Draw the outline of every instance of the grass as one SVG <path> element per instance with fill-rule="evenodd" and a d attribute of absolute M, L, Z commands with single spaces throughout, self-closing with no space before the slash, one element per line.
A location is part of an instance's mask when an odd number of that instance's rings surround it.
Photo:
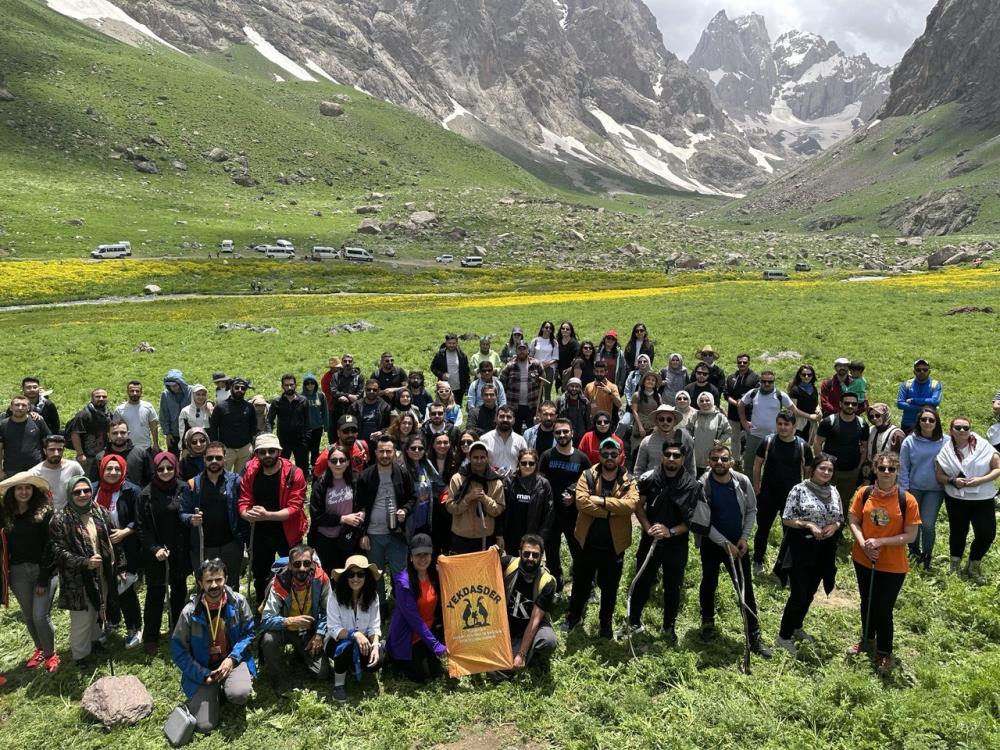
<path fill-rule="evenodd" d="M 1000 620 L 996 613 L 998 554 L 991 550 L 985 568 L 992 583 L 980 588 L 943 575 L 946 522 L 941 519 L 935 573 L 909 575 L 896 614 L 898 668 L 883 683 L 864 662 L 846 661 L 842 651 L 858 634 L 857 588 L 848 562 L 842 559 L 836 597 L 828 603 L 819 596 L 805 626 L 819 638 L 794 661 L 780 654 L 747 677 L 736 672 L 742 645 L 733 593 L 723 584 L 718 594 L 720 641 L 706 646 L 696 640 L 699 565 L 693 553 L 687 572 L 678 650 L 665 649 L 661 640 L 636 640 L 639 659 L 632 660 L 626 645 L 597 642 L 593 611 L 584 632 L 562 639 L 550 678 L 533 673 L 497 688 L 476 677 L 451 690 L 442 684 L 420 689 L 391 677 L 366 682 L 350 708 L 330 704 L 326 686 L 311 685 L 288 700 L 277 700 L 263 681 L 247 712 L 225 708 L 223 727 L 195 748 L 425 748 L 480 732 L 501 738 L 500 748 L 531 740 L 541 747 L 690 748 L 1000 748 Z M 391 347 L 403 368 L 426 368 L 446 329 L 505 337 L 514 323 L 532 332 L 543 319 L 571 319 L 582 336 L 596 338 L 609 326 L 624 331 L 643 319 L 657 342 L 657 366 L 674 350 L 688 356 L 707 342 L 722 352 L 728 370 L 737 352 L 747 349 L 758 372 L 764 351 L 796 350 L 825 376 L 837 355 L 865 359 L 874 400 L 890 401 L 916 355 L 927 357 L 944 386 L 944 417 L 968 413 L 979 432 L 987 426 L 998 349 L 993 315 L 944 316 L 953 306 L 994 304 L 1000 279 L 991 271 L 956 270 L 863 284 L 817 279 L 777 283 L 728 280 L 677 285 L 670 288 L 544 291 L 517 294 L 334 296 L 277 295 L 200 300 L 163 300 L 140 305 L 105 305 L 0 313 L 0 339 L 21 344 L 16 356 L 0 359 L 0 385 L 13 392 L 25 372 L 37 373 L 65 412 L 84 404 L 89 388 L 106 384 L 115 399 L 124 399 L 124 382 L 138 376 L 154 398 L 166 369 L 179 366 L 193 383 L 218 369 L 249 376 L 264 395 L 276 395 L 281 372 L 320 371 L 327 357 L 349 349 L 368 371 L 382 350 Z M 17 666 L 30 649 L 15 608 L 0 614 L 0 664 L 11 682 L 0 694 L 0 739 L 9 747 L 163 748 L 159 726 L 181 698 L 176 670 L 161 655 L 151 661 L 133 652 L 121 653 L 115 670 L 140 676 L 155 698 L 154 716 L 137 727 L 107 734 L 83 720 L 76 702 L 93 676 L 68 664 L 57 675 L 30 674 Z M 764 634 L 772 640 L 787 593 L 768 581 L 757 586 Z M 327 334 L 330 324 L 366 318 L 381 330 L 362 334 Z M 275 336 L 216 329 L 225 321 L 275 325 Z M 789 380 L 798 359 L 775 362 L 779 383 Z M 55 617 L 60 648 L 66 648 L 68 618 L 60 611 Z M 648 628 L 656 629 L 658 591 L 643 618 Z M 131 349 L 140 339 L 154 343 L 156 354 L 132 354 Z M 625 583 L 634 571 L 634 546 L 627 557 Z M 624 622 L 624 596 L 620 596 L 616 624 Z M 779 535 L 774 531 L 768 558 L 773 560 Z"/>

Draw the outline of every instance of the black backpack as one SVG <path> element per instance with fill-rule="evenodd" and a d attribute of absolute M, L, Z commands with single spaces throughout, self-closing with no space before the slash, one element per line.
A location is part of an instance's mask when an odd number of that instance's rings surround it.
<path fill-rule="evenodd" d="M 906 508 L 905 491 L 897 485 L 897 488 L 899 507 L 905 531 L 906 517 Z M 874 484 L 866 486 L 862 498 L 862 512 L 865 505 L 871 496 L 875 488 Z"/>
<path fill-rule="evenodd" d="M 749 395 L 749 402 L 744 402 L 744 408 L 747 421 L 752 421 L 753 405 L 753 401 L 760 389 L 759 386 L 753 388 L 746 393 L 740 400 Z M 779 408 L 783 408 L 782 403 L 783 399 L 787 396 L 784 392 L 777 388 L 776 387 L 774 393 L 778 400 Z"/>

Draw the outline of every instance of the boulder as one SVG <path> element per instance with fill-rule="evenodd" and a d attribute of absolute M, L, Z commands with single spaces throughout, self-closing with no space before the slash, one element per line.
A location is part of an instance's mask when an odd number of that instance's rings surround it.
<path fill-rule="evenodd" d="M 136 161 L 134 164 L 134 168 L 141 173 L 152 174 L 159 174 L 159 169 L 155 163 L 148 161 Z"/>
<path fill-rule="evenodd" d="M 880 220 L 883 226 L 891 226 L 908 235 L 941 236 L 960 231 L 976 220 L 980 204 L 957 189 L 928 193 L 915 199 L 908 199 L 882 210 Z"/>
<path fill-rule="evenodd" d="M 383 207 L 381 204 L 374 204 L 372 205 L 363 205 L 354 207 L 354 212 L 359 215 L 379 213 Z"/>
<path fill-rule="evenodd" d="M 156 350 L 149 342 L 143 341 L 133 348 L 133 353 L 155 353 Z"/>
<path fill-rule="evenodd" d="M 73 218 L 71 219 L 67 219 L 64 223 L 71 226 L 83 226 L 86 221 L 82 218 Z"/>
<path fill-rule="evenodd" d="M 438 220 L 437 214 L 431 211 L 415 211 L 409 215 L 409 221 L 418 228 L 428 226 L 434 226 L 437 224 Z"/>
<path fill-rule="evenodd" d="M 447 234 L 448 238 L 455 241 L 459 241 L 463 239 L 467 236 L 467 232 L 464 228 L 460 227 L 453 227 Z"/>
<path fill-rule="evenodd" d="M 217 326 L 219 330 L 243 330 L 263 334 L 278 334 L 279 330 L 272 326 L 267 326 L 244 323 L 221 323 Z"/>
<path fill-rule="evenodd" d="M 210 161 L 215 162 L 223 162 L 228 160 L 229 156 L 225 150 L 216 146 L 209 151 L 204 153 L 203 156 Z"/>
<path fill-rule="evenodd" d="M 324 116 L 333 117 L 338 117 L 344 114 L 344 109 L 341 104 L 331 101 L 324 101 L 320 103 L 320 114 Z"/>
<path fill-rule="evenodd" d="M 164 147 L 168 144 L 159 136 L 155 135 L 147 135 L 142 139 L 144 144 Z"/>
<path fill-rule="evenodd" d="M 960 161 L 951 167 L 947 173 L 947 177 L 952 178 L 975 171 L 976 170 L 983 166 L 981 162 L 973 161 Z"/>
<path fill-rule="evenodd" d="M 861 218 L 857 216 L 833 215 L 828 217 L 824 217 L 811 221 L 806 224 L 806 228 L 810 231 L 828 231 L 845 224 L 855 222 Z"/>
<path fill-rule="evenodd" d="M 232 176 L 232 181 L 236 184 L 245 187 L 255 187 L 260 183 L 248 173 L 244 172 L 241 172 Z"/>
<path fill-rule="evenodd" d="M 365 320 L 360 320 L 353 322 L 333 325 L 326 331 L 331 334 L 346 333 L 357 333 L 382 330 L 373 324 Z"/>
<path fill-rule="evenodd" d="M 145 686 L 136 676 L 107 676 L 99 678 L 86 689 L 81 699 L 81 708 L 84 713 L 103 724 L 107 729 L 132 725 L 151 714 L 153 707 L 153 700 Z"/>
<path fill-rule="evenodd" d="M 181 171 L 186 171 L 188 167 L 184 161 L 180 160 L 173 160 L 170 165 L 175 169 Z"/>
<path fill-rule="evenodd" d="M 578 231 L 573 229 L 568 229 L 564 234 L 565 239 L 575 242 L 582 242 L 586 240 L 586 238 L 583 234 Z"/>
<path fill-rule="evenodd" d="M 382 225 L 377 219 L 364 219 L 358 227 L 356 231 L 359 233 L 377 235 L 382 233 Z"/>
<path fill-rule="evenodd" d="M 143 287 L 143 293 L 146 295 L 156 295 L 162 293 L 161 287 L 155 284 L 149 284 Z"/>

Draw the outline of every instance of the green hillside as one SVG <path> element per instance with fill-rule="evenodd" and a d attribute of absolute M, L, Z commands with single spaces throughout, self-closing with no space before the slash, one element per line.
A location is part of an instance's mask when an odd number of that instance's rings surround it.
<path fill-rule="evenodd" d="M 1000 126 L 985 131 L 965 124 L 959 106 L 950 103 L 916 116 L 890 118 L 846 140 L 825 153 L 747 197 L 711 212 L 702 220 L 715 226 L 745 227 L 760 229 L 809 230 L 809 223 L 837 216 L 855 219 L 830 230 L 835 233 L 866 234 L 876 232 L 884 235 L 901 232 L 900 224 L 882 216 L 882 211 L 935 191 L 958 190 L 969 202 L 978 204 L 978 216 L 958 234 L 961 240 L 994 235 L 1000 230 Z"/>

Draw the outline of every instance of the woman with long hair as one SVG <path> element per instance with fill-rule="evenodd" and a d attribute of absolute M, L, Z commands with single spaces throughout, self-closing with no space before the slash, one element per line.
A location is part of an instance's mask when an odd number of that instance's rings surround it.
<path fill-rule="evenodd" d="M 414 682 L 421 683 L 440 677 L 443 673 L 441 658 L 448 652 L 443 642 L 443 623 L 440 585 L 434 560 L 432 539 L 426 534 L 415 534 L 409 543 L 409 555 L 406 569 L 397 574 L 393 581 L 393 596 L 396 604 L 391 617 L 386 645 L 387 654 L 404 675 Z"/>
<path fill-rule="evenodd" d="M 0 583 L 0 602 L 9 607 L 9 594 L 13 593 L 20 607 L 21 615 L 33 643 L 33 650 L 24 664 L 29 669 L 36 669 L 43 665 L 49 673 L 57 671 L 61 662 L 55 650 L 55 635 L 50 613 L 55 590 L 55 574 L 49 539 L 49 524 L 54 514 L 49 483 L 44 479 L 22 471 L 0 482 Z"/>
<path fill-rule="evenodd" d="M 836 550 L 843 518 L 840 496 L 832 481 L 835 469 L 835 458 L 822 452 L 812 460 L 809 478 L 793 487 L 786 500 L 782 517 L 785 534 L 776 568 L 780 579 L 789 581 L 790 593 L 784 609 L 776 644 L 794 656 L 797 650 L 795 640 L 812 642 L 814 639 L 803 630 L 804 619 L 821 582 L 827 594 L 833 589 L 836 571 Z"/>
<path fill-rule="evenodd" d="M 376 671 L 383 664 L 385 656 L 381 642 L 381 620 L 377 582 L 383 573 L 363 555 L 357 554 L 347 558 L 343 567 L 333 570 L 334 590 L 327 603 L 327 635 L 326 650 L 333 663 L 334 681 L 332 696 L 337 703 L 347 702 L 346 684 L 347 672 L 351 671 L 359 683 L 364 671 Z"/>
<path fill-rule="evenodd" d="M 544 321 L 539 330 L 538 335 L 529 342 L 529 356 L 538 360 L 544 369 L 544 377 L 548 382 L 542 384 L 544 394 L 543 398 L 548 401 L 551 397 L 552 385 L 556 378 L 556 366 L 559 361 L 559 345 L 554 324 L 550 321 Z"/>
<path fill-rule="evenodd" d="M 647 355 L 651 364 L 655 356 L 655 348 L 654 343 L 649 337 L 647 328 L 644 322 L 640 322 L 635 323 L 632 329 L 629 340 L 625 347 L 624 354 L 627 370 L 632 371 L 638 367 L 638 357 L 643 354 Z"/>
<path fill-rule="evenodd" d="M 501 351 L 500 355 L 501 363 L 501 368 L 515 358 L 517 346 L 524 339 L 523 330 L 519 325 L 512 328 L 511 334 L 507 342 Z"/>
<path fill-rule="evenodd" d="M 950 573 L 957 574 L 965 551 L 970 524 L 974 533 L 966 571 L 970 579 L 979 584 L 985 583 L 981 570 L 981 562 L 995 539 L 996 533 L 995 500 L 997 494 L 995 481 L 1000 475 L 1000 453 L 983 437 L 972 431 L 970 419 L 959 415 L 951 420 L 949 432 L 936 458 L 935 472 L 938 480 L 944 487 L 949 526 Z"/>
<path fill-rule="evenodd" d="M 572 361 L 573 372 L 567 377 L 564 372 L 564 382 L 568 381 L 569 377 L 577 377 L 581 379 L 582 387 L 584 387 L 594 380 L 593 366 L 597 358 L 597 346 L 590 340 L 588 339 L 581 342 L 578 358 L 580 362 Z"/>
<path fill-rule="evenodd" d="M 387 434 L 391 436 L 396 445 L 397 451 L 397 457 L 402 458 L 401 452 L 406 441 L 411 436 L 419 433 L 419 422 L 410 411 L 406 411 L 393 418 L 387 430 Z"/>
<path fill-rule="evenodd" d="M 427 459 L 443 484 L 443 488 L 437 497 L 433 512 L 433 537 L 435 554 L 440 554 L 449 549 L 451 536 L 451 515 L 446 508 L 448 484 L 461 462 L 460 456 L 465 456 L 474 439 L 466 445 L 461 444 L 469 438 L 470 430 L 462 432 L 458 443 L 453 447 L 448 433 L 441 433 L 433 437 Z"/>
<path fill-rule="evenodd" d="M 926 570 L 930 570 L 936 535 L 935 525 L 944 499 L 944 490 L 936 475 L 936 459 L 945 440 L 939 415 L 934 407 L 924 405 L 917 414 L 915 430 L 903 440 L 900 450 L 900 469 L 898 483 L 901 488 L 909 492 L 917 499 L 921 517 L 921 529 L 910 548 L 910 553 Z"/>
<path fill-rule="evenodd" d="M 811 364 L 804 364 L 799 366 L 793 378 L 788 384 L 788 395 L 791 401 L 796 419 L 795 427 L 797 435 L 810 442 L 814 436 L 816 426 L 822 417 L 819 388 L 816 378 L 815 370 Z"/>
<path fill-rule="evenodd" d="M 536 534 L 547 539 L 554 522 L 553 492 L 549 481 L 538 473 L 539 452 L 532 448 L 523 448 L 517 453 L 518 470 L 504 479 L 505 509 L 497 519 L 497 533 L 498 545 L 512 553 L 520 548 L 521 538 L 526 534 Z"/>
<path fill-rule="evenodd" d="M 412 480 L 416 499 L 413 510 L 406 519 L 406 529 L 407 539 L 417 534 L 433 535 L 434 517 L 434 508 L 445 484 L 426 454 L 427 441 L 424 435 L 418 433 L 410 436 L 403 445 L 401 462 L 404 469 L 409 473 Z"/>
<path fill-rule="evenodd" d="M 631 418 L 630 443 L 629 456 L 630 466 L 634 466 L 635 460 L 639 445 L 643 439 L 655 428 L 653 414 L 662 401 L 659 392 L 660 383 L 658 374 L 650 369 L 643 376 L 631 398 L 630 406 Z"/>
<path fill-rule="evenodd" d="M 142 638 L 146 654 L 153 655 L 158 651 L 165 596 L 169 593 L 169 624 L 175 623 L 188 598 L 187 581 L 190 565 L 189 556 L 186 552 L 187 532 L 181 524 L 179 515 L 183 484 L 179 481 L 177 460 L 170 452 L 162 451 L 153 458 L 153 480 L 141 492 L 138 505 L 138 522 L 146 583 L 146 591 L 143 614 L 144 626 Z"/>
<path fill-rule="evenodd" d="M 561 377 L 562 373 L 572 365 L 574 359 L 576 359 L 580 350 L 580 344 L 576 337 L 575 329 L 572 323 L 568 319 L 560 323 L 557 338 L 559 355 L 556 367 L 559 376 L 557 385 L 560 389 L 564 387 Z"/>
<path fill-rule="evenodd" d="M 628 370 L 623 351 L 619 343 L 616 330 L 610 328 L 602 338 L 596 354 L 596 358 L 603 359 L 607 366 L 607 379 L 618 387 L 619 392 L 623 392 Z"/>
<path fill-rule="evenodd" d="M 346 559 L 357 551 L 361 536 L 358 531 L 365 518 L 365 512 L 356 508 L 357 485 L 350 459 L 340 446 L 335 445 L 328 450 L 327 469 L 313 482 L 309 507 L 310 520 L 309 543 L 319 555 L 324 572 L 330 575 L 333 569 L 343 564 Z"/>

